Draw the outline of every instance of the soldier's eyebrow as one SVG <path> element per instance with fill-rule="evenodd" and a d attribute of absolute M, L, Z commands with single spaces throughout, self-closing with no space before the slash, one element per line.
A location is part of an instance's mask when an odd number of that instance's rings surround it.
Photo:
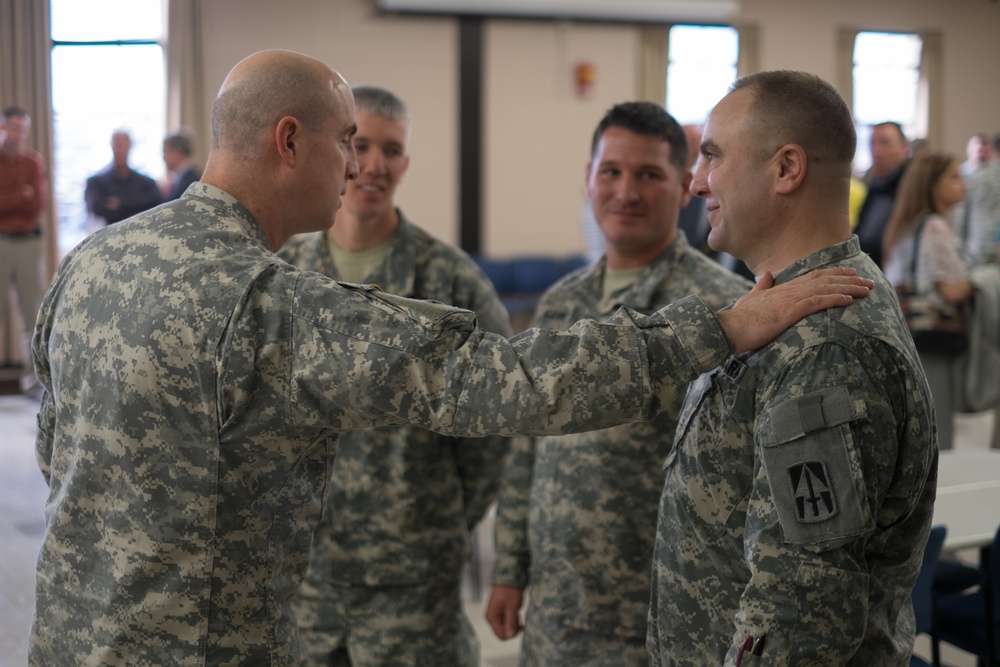
<path fill-rule="evenodd" d="M 716 155 L 720 155 L 721 151 L 719 147 L 715 142 L 710 139 L 702 141 L 700 148 L 701 154 L 706 155 L 710 153 Z"/>

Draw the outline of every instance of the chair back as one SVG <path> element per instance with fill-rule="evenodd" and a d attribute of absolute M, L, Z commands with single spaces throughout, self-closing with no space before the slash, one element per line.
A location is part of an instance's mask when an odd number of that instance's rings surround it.
<path fill-rule="evenodd" d="M 559 260 L 551 257 L 520 257 L 512 259 L 510 263 L 511 267 L 514 291 L 525 294 L 539 294 L 544 292 L 564 275 L 564 270 Z"/>
<path fill-rule="evenodd" d="M 980 586 L 970 592 L 946 594 L 939 594 L 936 599 L 937 620 L 940 639 L 978 657 L 980 665 L 1000 665 L 1000 586 L 1000 527 L 998 529 L 991 544 L 983 547 L 980 556 Z"/>
<path fill-rule="evenodd" d="M 916 623 L 916 630 L 918 634 L 931 632 L 933 625 L 933 598 L 932 589 L 934 577 L 934 573 L 938 563 L 946 534 L 946 527 L 942 525 L 932 527 L 924 551 L 923 560 L 912 594 L 912 600 Z"/>
<path fill-rule="evenodd" d="M 982 564 L 986 571 L 986 584 L 983 588 L 987 631 L 987 654 L 993 662 L 992 664 L 1000 664 L 1000 528 L 999 526 L 988 551 L 981 554 Z"/>

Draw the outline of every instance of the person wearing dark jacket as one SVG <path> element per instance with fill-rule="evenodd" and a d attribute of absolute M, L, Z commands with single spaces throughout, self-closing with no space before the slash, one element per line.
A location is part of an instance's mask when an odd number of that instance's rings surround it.
<path fill-rule="evenodd" d="M 894 122 L 885 122 L 873 126 L 870 139 L 872 166 L 866 179 L 867 193 L 859 214 L 859 221 L 855 231 L 860 241 L 861 250 L 869 255 L 879 267 L 883 268 L 882 249 L 884 235 L 903 173 L 909 163 L 910 147 L 900 125 Z"/>

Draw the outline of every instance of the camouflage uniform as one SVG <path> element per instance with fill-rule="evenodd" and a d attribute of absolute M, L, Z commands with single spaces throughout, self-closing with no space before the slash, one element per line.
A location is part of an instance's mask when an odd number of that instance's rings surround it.
<path fill-rule="evenodd" d="M 472 442 L 445 436 L 409 424 L 351 431 L 341 434 L 324 512 L 314 539 L 308 574 L 292 606 L 299 629 L 302 665 L 329 665 L 334 652 L 341 656 L 340 663 L 357 666 L 390 664 L 479 667 L 477 639 L 461 608 L 460 586 L 470 530 L 479 522 L 495 495 L 508 446 L 507 438 L 492 436 Z M 387 258 L 366 281 L 378 284 L 386 293 L 435 300 L 476 312 L 480 328 L 507 336 L 512 333 L 508 316 L 489 280 L 466 254 L 438 240 L 410 223 L 398 209 L 399 227 Z M 326 232 L 320 232 L 288 243 L 278 254 L 293 265 L 339 279 Z"/>
<path fill-rule="evenodd" d="M 497 560 L 493 583 L 531 589 L 521 653 L 522 666 L 648 665 L 645 637 L 650 594 L 650 560 L 655 534 L 656 509 L 661 487 L 658 471 L 673 438 L 679 405 L 651 420 L 575 435 L 520 440 L 506 469 L 496 521 Z M 563 330 L 582 318 L 605 319 L 622 304 L 646 313 L 691 294 L 698 294 L 714 309 L 726 307 L 749 290 L 750 284 L 691 247 L 681 234 L 678 238 L 626 288 L 602 299 L 606 260 L 572 274 L 549 290 L 538 305 L 535 326 Z"/>
<path fill-rule="evenodd" d="M 674 444 L 664 464 L 666 478 L 661 499 L 653 568 L 653 593 L 648 641 L 653 665 L 734 665 L 746 637 L 766 634 L 761 657 L 743 656 L 742 665 L 850 666 L 908 666 L 914 638 L 914 620 L 910 598 L 931 521 L 936 481 L 937 444 L 929 391 L 893 291 L 853 238 L 798 261 L 775 277 L 780 284 L 810 270 L 831 266 L 852 266 L 877 282 L 870 296 L 845 309 L 833 309 L 807 317 L 761 350 L 733 357 L 692 384 L 683 407 Z"/>
<path fill-rule="evenodd" d="M 295 665 L 298 649 L 289 604 L 305 573 L 338 431 L 408 422 L 460 436 L 588 430 L 653 416 L 680 397 L 688 381 L 725 360 L 731 345 L 713 313 L 697 297 L 688 298 L 648 317 L 622 309 L 609 324 L 583 322 L 567 332 L 528 331 L 512 341 L 478 329 L 472 312 L 390 295 L 371 287 L 341 285 L 320 274 L 298 270 L 271 253 L 264 232 L 244 206 L 220 189 L 197 182 L 178 200 L 91 235 L 64 259 L 44 300 L 33 340 L 34 363 L 46 392 L 38 416 L 37 457 L 51 491 L 46 508 L 47 530 L 38 561 L 35 616 L 30 645 L 31 665 Z"/>

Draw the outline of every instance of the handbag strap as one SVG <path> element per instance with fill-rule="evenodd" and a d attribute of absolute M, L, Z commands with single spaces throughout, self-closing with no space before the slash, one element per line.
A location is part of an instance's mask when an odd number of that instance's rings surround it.
<path fill-rule="evenodd" d="M 919 255 L 921 237 L 929 216 L 925 214 L 920 220 L 914 233 L 913 251 L 911 260 L 910 271 L 910 282 L 911 288 L 916 292 L 917 286 L 917 263 Z"/>

